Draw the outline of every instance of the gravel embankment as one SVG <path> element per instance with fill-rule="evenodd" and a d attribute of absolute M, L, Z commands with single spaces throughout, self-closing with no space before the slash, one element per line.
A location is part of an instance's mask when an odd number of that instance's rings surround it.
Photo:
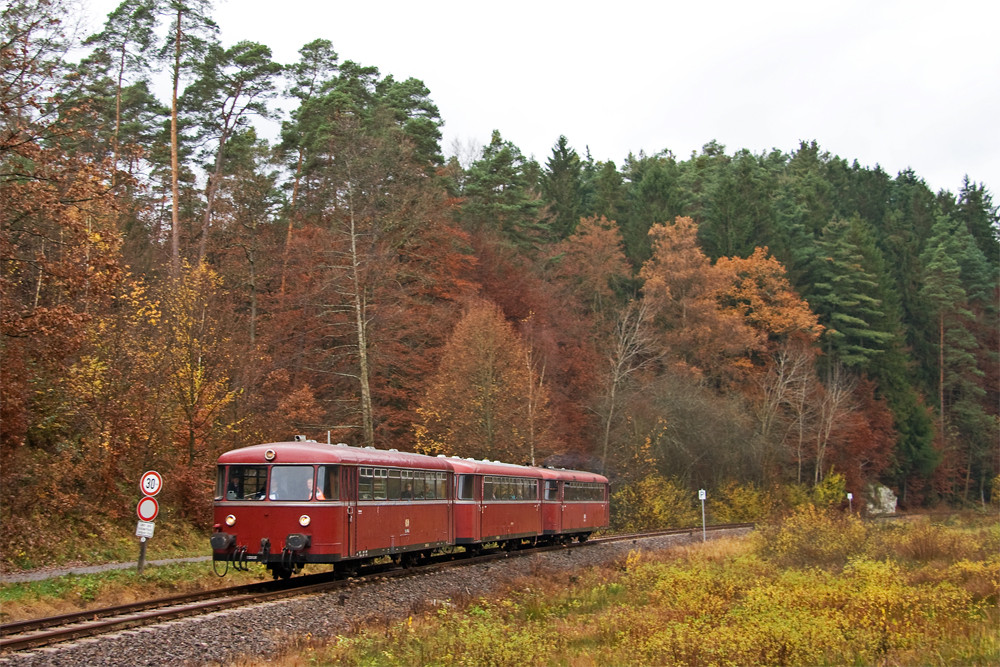
<path fill-rule="evenodd" d="M 367 620 L 382 619 L 389 621 L 406 618 L 412 612 L 451 598 L 472 598 L 500 590 L 519 577 L 587 567 L 614 561 L 637 547 L 645 551 L 660 550 L 701 539 L 697 533 L 659 537 L 563 550 L 508 559 L 501 562 L 456 568 L 401 580 L 389 580 L 340 591 L 251 606 L 80 641 L 56 647 L 0 656 L 0 664 L 21 667 L 80 665 L 135 667 L 149 665 L 227 665 L 242 657 L 265 660 L 308 633 L 313 639 L 330 637 L 352 631 Z"/>

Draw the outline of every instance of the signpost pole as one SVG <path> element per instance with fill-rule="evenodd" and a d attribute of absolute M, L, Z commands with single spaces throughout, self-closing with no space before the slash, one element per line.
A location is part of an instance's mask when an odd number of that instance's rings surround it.
<path fill-rule="evenodd" d="M 147 538 L 141 536 L 140 541 L 140 550 L 137 570 L 139 575 L 142 575 L 145 563 L 146 558 L 146 554 Z"/>
<path fill-rule="evenodd" d="M 706 490 L 702 489 L 699 492 L 699 498 L 701 502 L 702 515 L 703 533 L 703 542 L 706 542 L 706 521 L 705 506 L 705 502 L 707 495 Z"/>

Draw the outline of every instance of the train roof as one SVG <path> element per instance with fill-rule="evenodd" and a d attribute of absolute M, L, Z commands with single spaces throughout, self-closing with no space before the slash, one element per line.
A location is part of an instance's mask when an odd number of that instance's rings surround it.
<path fill-rule="evenodd" d="M 457 457 L 433 456 L 400 451 L 351 446 L 344 444 L 330 444 L 313 441 L 295 441 L 258 444 L 225 452 L 218 459 L 218 464 L 293 464 L 297 463 L 320 464 L 344 464 L 451 470 L 456 473 L 532 477 L 550 480 L 577 481 L 607 483 L 606 477 L 595 473 L 572 470 L 526 466 L 493 461 Z M 273 452 L 273 456 L 268 459 L 268 452 Z"/>
<path fill-rule="evenodd" d="M 296 441 L 259 444 L 230 451 L 222 454 L 218 460 L 219 464 L 291 464 L 295 463 L 376 465 L 380 466 L 411 467 L 440 470 L 447 470 L 451 468 L 443 458 L 393 450 L 355 447 L 343 444 L 329 444 L 312 441 Z M 267 459 L 267 451 L 274 451 L 273 458 Z"/>
<path fill-rule="evenodd" d="M 526 477 L 540 477 L 541 468 L 505 463 L 499 461 L 479 460 L 454 456 L 446 458 L 456 473 L 473 474 L 517 476 Z"/>

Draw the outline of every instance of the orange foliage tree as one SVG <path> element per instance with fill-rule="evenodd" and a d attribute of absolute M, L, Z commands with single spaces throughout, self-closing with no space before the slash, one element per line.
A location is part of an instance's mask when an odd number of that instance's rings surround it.
<path fill-rule="evenodd" d="M 762 336 L 746 323 L 739 312 L 721 306 L 717 297 L 727 285 L 727 274 L 712 264 L 697 243 L 697 224 L 690 218 L 678 216 L 673 224 L 656 224 L 649 231 L 653 255 L 644 264 L 640 272 L 644 297 L 648 303 L 668 358 L 677 367 L 696 376 L 709 378 L 722 385 L 727 385 L 745 376 L 750 369 L 750 354 L 762 348 Z"/>
<path fill-rule="evenodd" d="M 784 266 L 775 258 L 769 255 L 767 248 L 756 248 L 750 257 L 721 257 L 716 264 L 717 269 L 727 278 L 716 295 L 722 308 L 738 313 L 746 324 L 759 333 L 771 351 L 784 341 L 794 338 L 814 343 L 823 329 L 808 303 L 795 292 L 787 278 Z"/>
<path fill-rule="evenodd" d="M 603 217 L 582 218 L 573 234 L 555 246 L 552 253 L 556 279 L 572 287 L 591 312 L 598 314 L 614 308 L 616 301 L 614 287 L 630 278 L 631 271 L 623 249 L 622 235 L 617 225 Z"/>
<path fill-rule="evenodd" d="M 544 384 L 539 381 L 536 368 L 532 365 L 530 351 L 494 304 L 479 301 L 472 304 L 456 326 L 445 346 L 438 371 L 430 382 L 425 398 L 417 411 L 421 419 L 415 426 L 417 449 L 422 452 L 481 457 L 529 463 L 540 452 L 532 450 L 533 444 L 530 434 L 543 434 L 548 424 L 547 398 Z"/>

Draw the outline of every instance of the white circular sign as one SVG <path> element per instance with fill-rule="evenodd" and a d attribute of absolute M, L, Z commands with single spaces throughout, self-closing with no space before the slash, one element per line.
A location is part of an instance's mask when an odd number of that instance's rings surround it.
<path fill-rule="evenodd" d="M 139 501 L 137 507 L 137 514 L 140 520 L 149 522 L 154 520 L 158 513 L 158 504 L 154 497 L 148 496 Z"/>
<path fill-rule="evenodd" d="M 162 487 L 162 477 L 157 471 L 147 471 L 142 477 L 140 484 L 140 488 L 143 494 L 147 496 L 154 496 L 158 494 Z"/>

